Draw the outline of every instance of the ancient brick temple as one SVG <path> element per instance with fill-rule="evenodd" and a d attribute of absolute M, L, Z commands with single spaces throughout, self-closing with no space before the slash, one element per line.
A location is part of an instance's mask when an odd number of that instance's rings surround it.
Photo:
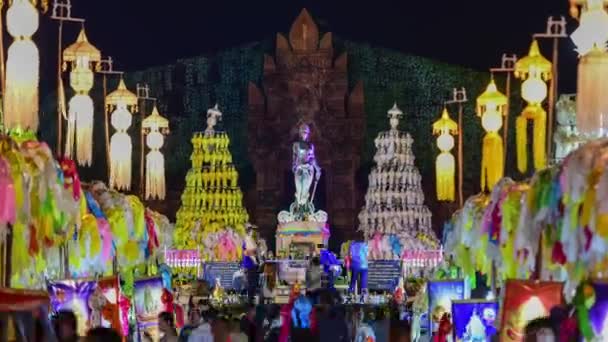
<path fill-rule="evenodd" d="M 277 34 L 275 57 L 264 55 L 264 76 L 261 88 L 254 84 L 249 84 L 249 155 L 256 173 L 255 193 L 249 196 L 248 208 L 252 209 L 253 220 L 267 237 L 273 236 L 277 223 L 277 215 L 280 210 L 287 210 L 294 197 L 293 175 L 291 171 L 291 145 L 297 138 L 297 128 L 300 123 L 308 123 L 312 130 L 311 140 L 314 144 L 323 173 L 317 191 L 315 206 L 328 212 L 332 235 L 331 241 L 334 246 L 343 240 L 355 236 L 357 214 L 361 196 L 354 181 L 359 167 L 365 127 L 363 86 L 360 81 L 349 93 L 347 69 L 347 56 L 344 52 L 335 59 L 331 32 L 321 35 L 307 10 L 303 10 L 292 25 L 288 39 L 282 34 Z"/>

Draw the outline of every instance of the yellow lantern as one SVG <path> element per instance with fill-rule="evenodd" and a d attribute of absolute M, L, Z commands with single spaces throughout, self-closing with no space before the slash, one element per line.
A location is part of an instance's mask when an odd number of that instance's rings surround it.
<path fill-rule="evenodd" d="M 578 132 L 587 139 L 592 139 L 604 136 L 608 130 L 608 99 L 605 95 L 608 90 L 608 54 L 605 49 L 608 38 L 608 14 L 606 10 L 608 0 L 571 0 L 571 13 L 574 18 L 580 20 L 580 25 L 570 37 L 577 47 L 577 51 L 581 56 L 578 67 L 576 119 Z M 583 10 L 579 12 L 578 6 Z"/>
<path fill-rule="evenodd" d="M 522 87 L 522 97 L 528 104 L 516 121 L 517 166 L 519 171 L 523 173 L 527 171 L 527 121 L 532 120 L 534 125 L 533 134 L 533 144 L 534 166 L 536 170 L 543 169 L 546 165 L 546 153 L 545 149 L 546 141 L 546 113 L 541 104 L 547 96 L 547 87 L 546 83 L 551 77 L 552 64 L 544 57 L 540 53 L 540 51 L 537 40 L 533 40 L 529 54 L 518 61 L 515 66 L 515 76 L 523 80 Z"/>
<path fill-rule="evenodd" d="M 450 118 L 446 107 L 444 109 L 440 119 L 433 123 L 432 127 L 434 136 L 438 134 L 437 145 L 441 152 L 436 160 L 436 186 L 437 196 L 439 201 L 454 201 L 455 195 L 455 160 L 450 151 L 454 146 L 454 139 L 452 135 L 458 134 L 458 124 Z"/>
<path fill-rule="evenodd" d="M 114 110 L 111 116 L 111 123 L 116 131 L 112 136 L 110 147 L 110 187 L 120 190 L 129 190 L 131 183 L 131 171 L 132 149 L 131 139 L 127 132 L 128 128 L 131 126 L 132 118 L 131 111 L 137 110 L 137 96 L 127 89 L 123 79 L 121 78 L 117 89 L 106 97 L 107 111 Z"/>
<path fill-rule="evenodd" d="M 504 153 L 502 137 L 498 133 L 502 126 L 503 122 L 502 116 L 505 115 L 505 111 L 508 99 L 505 95 L 498 91 L 497 87 L 493 78 L 492 79 L 484 92 L 477 99 L 477 115 L 481 117 L 481 123 L 486 133 L 483 139 L 482 151 L 481 174 L 481 190 L 491 190 L 498 181 L 503 177 L 504 171 Z"/>
<path fill-rule="evenodd" d="M 151 115 L 144 119 L 142 125 L 142 129 L 149 132 L 146 139 L 146 143 L 150 150 L 146 157 L 146 184 L 145 199 L 155 199 L 164 200 L 166 193 L 165 178 L 164 157 L 160 150 L 164 142 L 163 134 L 168 134 L 169 124 L 168 120 L 160 115 L 155 105 Z"/>
<path fill-rule="evenodd" d="M 75 155 L 79 165 L 86 166 L 90 166 L 92 162 L 93 138 L 93 124 L 94 106 L 93 101 L 88 93 L 92 89 L 94 78 L 93 69 L 94 65 L 99 63 L 101 59 L 100 51 L 88 42 L 84 27 L 80 32 L 76 42 L 65 49 L 63 53 L 64 69 L 66 71 L 68 63 L 73 67 L 70 74 L 70 84 L 76 93 L 69 102 L 68 119 L 68 127 L 67 132 L 65 154 L 70 159 Z"/>
<path fill-rule="evenodd" d="M 13 0 L 6 14 L 7 22 L 7 31 L 14 39 L 8 50 L 6 65 L 6 94 L 4 94 L 4 124 L 7 129 L 28 129 L 37 132 L 39 121 L 38 117 L 39 103 L 39 72 L 40 64 L 38 48 L 32 40 L 32 36 L 38 30 L 39 22 L 39 13 L 30 0 Z M 0 2 L 0 9 L 3 7 Z"/>

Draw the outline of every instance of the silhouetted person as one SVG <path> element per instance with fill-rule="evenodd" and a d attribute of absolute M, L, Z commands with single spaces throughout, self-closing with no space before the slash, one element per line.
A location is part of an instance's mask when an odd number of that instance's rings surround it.
<path fill-rule="evenodd" d="M 113 329 L 109 328 L 98 327 L 90 330 L 89 331 L 84 341 L 87 342 L 121 342 L 122 340 L 121 336 Z"/>
<path fill-rule="evenodd" d="M 56 315 L 53 320 L 53 327 L 56 333 L 58 342 L 75 342 L 79 339 L 78 335 L 77 326 L 77 319 L 75 315 L 72 311 L 66 310 L 60 310 Z"/>

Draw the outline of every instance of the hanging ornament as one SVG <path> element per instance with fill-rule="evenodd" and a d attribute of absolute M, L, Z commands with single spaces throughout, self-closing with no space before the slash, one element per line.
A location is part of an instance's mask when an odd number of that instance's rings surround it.
<path fill-rule="evenodd" d="M 6 14 L 7 22 L 7 31 L 14 39 L 8 50 L 6 65 L 6 94 L 4 94 L 4 124 L 6 129 L 27 129 L 36 132 L 39 124 L 38 114 L 39 106 L 39 70 L 40 64 L 38 48 L 31 38 L 38 29 L 39 23 L 39 14 L 34 5 L 28 0 L 13 0 Z"/>
<path fill-rule="evenodd" d="M 498 91 L 493 78 L 492 79 L 484 92 L 477 99 L 477 115 L 481 117 L 481 123 L 486 133 L 483 139 L 482 152 L 481 175 L 481 187 L 482 191 L 491 190 L 498 181 L 503 177 L 504 171 L 504 151 L 502 138 L 498 133 L 502 125 L 502 117 L 505 113 L 506 106 L 508 101 L 507 97 Z"/>
<path fill-rule="evenodd" d="M 155 199 L 164 200 L 166 193 L 164 161 L 164 157 L 160 150 L 164 142 L 164 134 L 168 133 L 169 125 L 168 120 L 160 115 L 155 105 L 151 115 L 143 120 L 142 127 L 144 131 L 149 132 L 146 139 L 147 145 L 151 150 L 146 157 L 146 189 L 145 193 L 146 199 Z"/>
<path fill-rule="evenodd" d="M 525 173 L 528 169 L 527 164 L 528 161 L 527 150 L 528 139 L 527 134 L 527 121 L 532 120 L 534 125 L 533 132 L 533 156 L 535 170 L 540 170 L 546 166 L 546 113 L 541 104 L 547 96 L 547 86 L 545 82 L 551 78 L 552 63 L 540 54 L 538 43 L 535 39 L 530 48 L 529 54 L 518 61 L 515 66 L 515 76 L 524 80 L 521 90 L 523 99 L 528 103 L 524 110 L 516 120 L 516 131 L 517 165 L 518 169 L 521 173 Z"/>
<path fill-rule="evenodd" d="M 132 122 L 132 116 L 131 111 L 137 110 L 137 96 L 127 89 L 123 79 L 121 78 L 118 88 L 107 96 L 106 102 L 108 111 L 114 109 L 111 118 L 111 123 L 116 131 L 112 136 L 110 150 L 111 163 L 110 168 L 110 187 L 120 190 L 129 190 L 131 184 L 132 144 L 131 139 L 127 132 Z"/>
<path fill-rule="evenodd" d="M 94 80 L 93 68 L 95 64 L 99 63 L 101 58 L 100 51 L 88 42 L 84 27 L 80 32 L 76 42 L 65 49 L 63 53 L 64 64 L 63 66 L 65 71 L 69 62 L 72 67 L 70 74 L 70 84 L 76 93 L 68 103 L 68 125 L 65 152 L 65 156 L 71 159 L 75 154 L 78 165 L 85 166 L 90 166 L 92 163 L 93 139 L 93 129 L 94 105 L 89 93 L 93 86 Z"/>
<path fill-rule="evenodd" d="M 437 196 L 439 201 L 454 201 L 455 195 L 455 161 L 454 157 L 450 152 L 454 146 L 454 139 L 452 135 L 458 134 L 458 124 L 450 118 L 446 107 L 444 109 L 441 118 L 432 125 L 434 135 L 438 135 L 437 141 L 437 145 L 441 152 L 436 160 L 436 180 Z"/>

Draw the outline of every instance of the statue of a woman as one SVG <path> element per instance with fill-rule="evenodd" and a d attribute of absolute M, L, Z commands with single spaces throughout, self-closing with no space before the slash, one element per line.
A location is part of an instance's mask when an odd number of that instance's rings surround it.
<path fill-rule="evenodd" d="M 312 200 L 310 197 L 310 189 L 314 178 L 317 182 L 321 175 L 321 169 L 316 160 L 314 145 L 308 141 L 310 133 L 310 127 L 306 124 L 302 124 L 299 128 L 299 133 L 300 139 L 293 143 L 292 149 L 293 155 L 293 161 L 292 168 L 294 175 L 296 188 L 295 203 L 298 208 L 306 207 Z"/>

